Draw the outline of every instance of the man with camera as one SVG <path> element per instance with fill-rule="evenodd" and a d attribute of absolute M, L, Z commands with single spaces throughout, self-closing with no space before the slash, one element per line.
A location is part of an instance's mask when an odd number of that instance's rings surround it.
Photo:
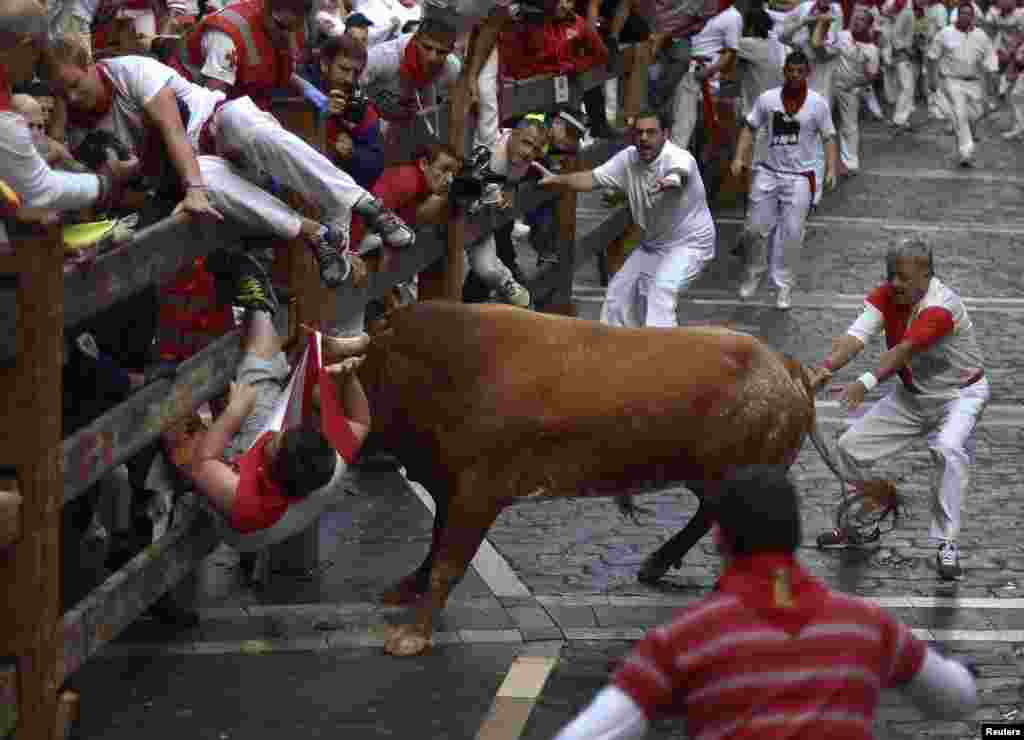
<path fill-rule="evenodd" d="M 329 39 L 321 48 L 320 69 L 323 88 L 328 94 L 326 129 L 326 146 L 331 159 L 349 174 L 363 188 L 371 190 L 384 168 L 384 155 L 381 137 L 380 118 L 376 109 L 356 82 L 367 63 L 367 50 L 354 37 L 346 34 Z"/>

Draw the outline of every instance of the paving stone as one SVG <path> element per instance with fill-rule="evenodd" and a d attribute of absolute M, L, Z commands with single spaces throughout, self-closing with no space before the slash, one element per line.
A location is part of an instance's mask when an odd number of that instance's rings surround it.
<path fill-rule="evenodd" d="M 598 627 L 597 618 L 593 608 L 586 606 L 560 606 L 548 605 L 547 610 L 561 628 L 590 627 Z"/>
<path fill-rule="evenodd" d="M 541 627 L 520 627 L 520 631 L 524 642 L 542 642 L 554 640 L 564 640 L 565 636 L 562 630 L 557 625 L 553 625 Z"/>
<path fill-rule="evenodd" d="M 521 629 L 547 628 L 556 626 L 551 616 L 544 608 L 537 606 L 519 606 L 517 607 L 511 607 L 506 609 L 508 616 L 514 625 Z"/>
<path fill-rule="evenodd" d="M 646 629 L 668 623 L 679 613 L 679 609 L 672 607 L 645 607 L 595 606 L 594 611 L 599 627 L 638 627 Z"/>

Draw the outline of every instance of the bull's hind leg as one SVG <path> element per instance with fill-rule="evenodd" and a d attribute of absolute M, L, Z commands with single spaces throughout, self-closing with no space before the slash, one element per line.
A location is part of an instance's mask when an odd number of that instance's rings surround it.
<path fill-rule="evenodd" d="M 700 503 L 696 512 L 684 529 L 676 534 L 645 560 L 637 576 L 640 582 L 652 585 L 658 582 L 665 574 L 671 565 L 677 568 L 682 566 L 682 560 L 688 552 L 711 528 L 711 519 L 700 488 L 697 484 L 687 484 L 690 489 L 697 493 Z"/>
<path fill-rule="evenodd" d="M 473 491 L 462 489 L 450 500 L 446 522 L 438 539 L 438 546 L 433 549 L 433 560 L 429 581 L 429 594 L 418 604 L 414 622 L 394 628 L 384 644 L 387 653 L 400 656 L 416 655 L 430 647 L 435 617 L 442 611 L 451 592 L 462 578 L 488 530 L 497 517 L 501 507 L 486 495 L 473 496 Z"/>

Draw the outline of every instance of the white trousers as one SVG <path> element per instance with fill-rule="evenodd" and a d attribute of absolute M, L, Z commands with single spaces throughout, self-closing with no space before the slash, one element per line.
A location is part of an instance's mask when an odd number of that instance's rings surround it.
<path fill-rule="evenodd" d="M 295 238 L 300 232 L 302 217 L 284 202 L 244 177 L 244 173 L 227 160 L 218 156 L 202 155 L 197 159 L 212 205 L 225 216 L 251 229 L 287 239 Z"/>
<path fill-rule="evenodd" d="M 896 97 L 893 113 L 893 123 L 901 126 L 907 123 L 915 108 L 915 96 L 917 83 L 920 73 L 920 65 L 908 58 L 901 58 L 894 63 L 893 68 L 896 90 Z"/>
<path fill-rule="evenodd" d="M 1008 97 L 1014 112 L 1014 124 L 1013 128 L 1016 130 L 1024 130 L 1024 74 L 1021 74 L 1011 88 Z"/>
<path fill-rule="evenodd" d="M 499 289 L 514 277 L 512 272 L 497 255 L 495 238 L 491 235 L 476 243 L 466 247 L 463 252 L 464 260 L 464 275 L 468 275 L 469 269 L 473 271 L 487 287 L 493 290 Z"/>
<path fill-rule="evenodd" d="M 839 143 L 840 157 L 843 164 L 849 171 L 854 172 L 859 169 L 859 123 L 861 95 L 863 88 L 836 89 L 836 106 L 840 117 L 839 132 Z"/>
<path fill-rule="evenodd" d="M 478 79 L 477 126 L 474 139 L 473 146 L 485 146 L 491 150 L 498 139 L 500 118 L 498 100 L 498 84 L 499 62 L 498 48 L 496 44 L 491 53 L 481 69 Z"/>
<path fill-rule="evenodd" d="M 968 443 L 987 403 L 990 391 L 987 379 L 983 379 L 961 390 L 958 397 L 949 399 L 919 396 L 906 391 L 902 383 L 874 406 L 839 438 L 838 447 L 840 463 L 847 475 L 863 477 L 861 466 L 898 453 L 923 436 L 930 435 L 928 443 L 934 465 L 932 480 L 932 517 L 930 536 L 936 540 L 956 540 L 960 529 L 962 499 L 968 488 L 970 457 Z"/>
<path fill-rule="evenodd" d="M 678 84 L 673 95 L 673 123 L 670 138 L 673 143 L 690 152 L 690 143 L 698 118 L 698 106 L 702 105 L 702 85 L 694 76 L 695 65 L 691 65 Z"/>
<path fill-rule="evenodd" d="M 794 287 L 795 281 L 793 266 L 803 245 L 806 219 L 811 203 L 810 179 L 802 175 L 775 172 L 756 165 L 751 186 L 749 207 L 745 229 L 745 240 L 747 247 L 747 267 L 748 277 L 761 276 L 770 266 L 772 279 L 777 287 Z"/>
<path fill-rule="evenodd" d="M 272 115 L 260 109 L 247 96 L 224 104 L 213 117 L 211 124 L 218 154 L 243 165 L 247 171 L 271 177 L 279 183 L 302 195 L 308 202 L 321 208 L 321 221 L 330 224 L 337 223 L 344 229 L 349 228 L 351 208 L 368 193 L 346 173 L 296 135 L 283 128 Z"/>
<path fill-rule="evenodd" d="M 982 80 L 968 80 L 942 76 L 939 83 L 940 91 L 945 99 L 945 105 L 953 121 L 959 156 L 969 159 L 973 154 L 975 148 L 971 125 L 983 115 L 986 96 Z"/>
<path fill-rule="evenodd" d="M 714 256 L 715 235 L 713 231 L 710 236 L 689 241 L 665 251 L 650 251 L 639 245 L 630 255 L 609 284 L 599 320 L 606 325 L 630 327 L 678 327 L 678 305 L 681 294 L 695 281 Z"/>

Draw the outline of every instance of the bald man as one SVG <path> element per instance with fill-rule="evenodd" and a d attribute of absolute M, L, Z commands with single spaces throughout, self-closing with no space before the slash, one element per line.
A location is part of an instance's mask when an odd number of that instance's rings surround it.
<path fill-rule="evenodd" d="M 29 126 L 24 118 L 13 109 L 11 87 L 23 83 L 31 78 L 46 42 L 45 10 L 40 0 L 5 0 L 0 6 L 0 177 L 19 197 L 24 208 L 63 211 L 80 209 L 100 202 L 105 203 L 114 200 L 121 184 L 135 176 L 138 168 L 138 159 L 121 162 L 112 159 L 101 174 L 81 174 L 53 171 L 36 149 Z M 6 244 L 8 240 L 5 226 L 0 222 L 0 244 Z"/>

